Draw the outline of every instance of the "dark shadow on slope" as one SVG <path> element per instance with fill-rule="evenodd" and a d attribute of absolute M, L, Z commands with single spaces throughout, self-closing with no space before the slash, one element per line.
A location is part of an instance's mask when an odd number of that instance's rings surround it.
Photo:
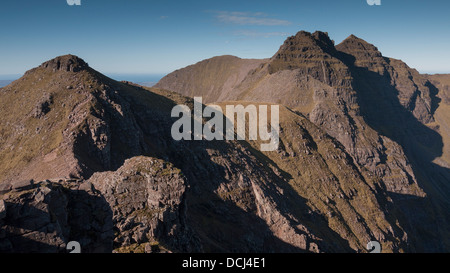
<path fill-rule="evenodd" d="M 94 95 L 99 105 L 93 107 L 91 114 L 100 120 L 104 120 L 106 124 L 98 127 L 105 135 L 110 135 L 110 139 L 107 140 L 109 147 L 101 150 L 93 139 L 91 128 L 86 124 L 82 134 L 78 135 L 74 146 L 74 152 L 81 165 L 83 178 L 88 179 L 94 172 L 109 171 L 114 171 L 124 164 L 125 160 L 139 155 L 161 157 L 165 152 L 166 148 L 166 142 L 161 136 L 167 135 L 163 131 L 169 126 L 170 116 L 170 111 L 175 105 L 174 101 L 137 86 L 117 82 L 110 80 L 104 91 L 106 95 L 102 95 L 100 91 Z M 120 113 L 111 103 L 119 105 L 121 109 Z M 97 113 L 95 108 L 99 108 L 100 113 Z M 103 96 L 105 96 L 110 100 L 105 100 Z"/>
<path fill-rule="evenodd" d="M 54 253 L 64 251 L 59 246 L 32 239 L 33 233 L 49 233 L 48 228 L 50 215 L 47 213 L 33 206 L 26 204 L 20 205 L 5 201 L 7 209 L 7 217 L 0 221 L 0 253 Z M 61 239 L 57 234 L 52 235 L 48 234 L 49 240 Z"/>
<path fill-rule="evenodd" d="M 244 141 L 229 142 L 225 141 L 174 141 L 173 145 L 184 149 L 172 149 L 171 162 L 178 166 L 189 179 L 191 187 L 188 196 L 190 207 L 187 212 L 193 226 L 195 226 L 209 251 L 221 252 L 305 252 L 305 250 L 294 246 L 279 239 L 264 220 L 257 216 L 257 208 L 251 196 L 255 194 L 251 188 L 244 188 L 245 182 L 237 186 L 230 181 L 234 171 L 245 175 L 246 172 L 257 177 L 256 182 L 267 198 L 271 200 L 279 212 L 286 220 L 297 235 L 306 234 L 297 227 L 301 224 L 307 228 L 311 235 L 323 239 L 315 240 L 307 239 L 306 251 L 314 249 L 313 243 L 317 245 L 320 251 L 331 252 L 354 252 L 345 240 L 328 227 L 328 223 L 322 215 L 312 211 L 305 200 L 286 182 L 293 177 L 283 171 L 271 160 L 265 155 Z M 214 151 L 228 161 L 219 164 L 215 161 L 219 160 L 207 152 Z M 218 196 L 218 189 L 228 187 L 230 196 Z M 274 166 L 279 171 L 280 177 L 275 174 L 270 165 Z M 241 176 L 241 180 L 249 180 L 254 178 Z M 241 244 L 240 248 L 235 246 Z"/>
<path fill-rule="evenodd" d="M 179 118 L 171 118 L 171 110 L 176 105 L 173 100 L 136 86 L 126 85 L 117 86 L 122 89 L 117 95 L 131 106 L 132 115 L 137 127 L 142 133 L 142 139 L 138 139 L 140 148 L 132 152 L 117 134 L 125 130 L 116 126 L 110 126 L 112 138 L 111 145 L 111 154 L 115 159 L 115 163 L 110 167 L 113 171 L 127 159 L 138 155 L 151 156 L 171 162 L 185 174 L 190 188 L 185 196 L 186 202 L 184 220 L 192 229 L 200 241 L 205 252 L 305 252 L 305 250 L 280 240 L 269 227 L 266 222 L 256 215 L 255 203 L 243 207 L 254 207 L 249 212 L 236 204 L 240 202 L 246 202 L 245 198 L 231 201 L 226 198 L 221 198 L 216 194 L 219 186 L 228 187 L 230 183 L 229 176 L 234 169 L 244 172 L 245 165 L 242 157 L 247 157 L 242 151 L 236 159 L 241 163 L 231 161 L 238 151 L 235 146 L 225 141 L 174 141 L 171 135 L 171 126 Z M 271 162 L 266 156 L 253 150 L 246 146 L 255 156 L 261 164 L 253 162 L 253 171 L 262 172 L 268 172 L 271 179 L 264 184 L 265 191 L 274 198 L 277 208 L 286 219 L 290 219 L 293 213 L 297 220 L 292 220 L 290 226 L 295 229 L 298 221 L 303 225 L 314 235 L 324 240 L 315 242 L 321 251 L 336 252 L 353 252 L 346 241 L 329 228 L 327 223 L 323 217 L 311 211 L 305 200 L 298 195 L 285 180 L 281 180 L 266 166 Z M 90 161 L 97 160 L 97 166 L 101 166 L 101 160 L 83 147 L 82 153 L 87 166 L 91 166 Z M 207 151 L 216 150 L 223 162 L 215 162 L 213 158 Z M 119 124 L 122 117 L 110 114 L 110 122 Z M 183 242 L 163 242 L 164 236 L 159 239 L 166 245 L 175 245 Z M 283 196 L 276 190 L 275 186 L 281 187 L 284 192 Z M 105 104 L 107 111 L 112 113 L 116 111 Z M 192 100 L 185 102 L 193 109 Z M 234 165 L 230 170 L 225 168 L 230 165 Z M 295 230 L 301 235 L 305 232 Z M 80 220 L 81 229 L 84 222 Z M 161 234 L 167 233 L 162 229 Z M 80 141 L 80 145 L 86 144 Z M 245 158 L 248 162 L 252 160 Z"/>
<path fill-rule="evenodd" d="M 40 201 L 39 184 L 36 184 L 36 188 L 30 193 L 25 193 L 18 199 L 8 199 L 6 206 L 6 218 L 0 221 L 0 253 L 68 253 L 65 247 L 68 242 L 73 241 L 79 242 L 81 246 L 81 252 L 86 253 L 94 252 L 99 253 L 111 253 L 113 236 L 112 231 L 112 212 L 106 200 L 101 196 L 89 194 L 85 191 L 68 189 L 58 185 L 50 185 L 51 190 Z"/>
<path fill-rule="evenodd" d="M 186 207 L 180 208 L 186 212 L 180 214 L 185 219 L 182 219 L 198 238 L 205 252 L 274 252 L 283 250 L 287 252 L 306 252 L 301 249 L 281 241 L 271 232 L 266 223 L 252 212 L 244 211 L 233 203 L 219 198 L 215 192 L 218 184 L 227 183 L 227 179 L 223 177 L 222 166 L 211 161 L 206 149 L 215 149 L 226 146 L 228 150 L 218 152 L 225 157 L 233 151 L 230 145 L 222 141 L 218 142 L 194 141 L 174 141 L 171 135 L 171 126 L 178 118 L 171 118 L 171 110 L 176 105 L 174 101 L 167 98 L 134 85 L 121 86 L 120 97 L 130 105 L 137 127 L 142 133 L 142 137 L 139 141 L 140 151 L 136 152 L 123 151 L 126 146 L 121 145 L 121 140 L 111 140 L 111 155 L 117 154 L 117 166 L 127 159 L 138 155 L 151 156 L 171 162 L 187 176 L 190 189 L 186 194 Z M 164 230 L 164 225 L 159 225 L 156 229 L 156 238 L 163 245 L 170 246 L 173 251 L 186 251 L 185 242 L 181 242 L 169 235 L 174 231 Z M 111 127 L 111 133 L 114 138 L 120 130 L 116 127 Z M 111 123 L 120 123 L 117 117 L 111 117 Z M 109 112 L 113 112 L 106 103 L 104 106 Z M 192 110 L 192 100 L 187 103 Z"/>
<path fill-rule="evenodd" d="M 102 195 L 82 190 L 71 190 L 68 192 L 69 200 L 67 209 L 68 211 L 68 224 L 70 228 L 70 232 L 68 236 L 68 241 L 76 241 L 80 243 L 83 253 L 111 253 L 113 249 L 113 242 L 114 238 L 113 229 L 113 213 L 110 205 Z"/>
<path fill-rule="evenodd" d="M 366 68 L 354 66 L 354 57 L 340 51 L 341 58 L 349 67 L 354 78 L 354 88 L 357 93 L 361 113 L 368 125 L 382 135 L 386 136 L 401 145 L 412 167 L 418 183 L 428 196 L 424 198 L 405 198 L 400 194 L 390 193 L 396 207 L 389 209 L 394 211 L 401 224 L 406 230 L 409 236 L 410 251 L 438 252 L 450 250 L 450 186 L 449 182 L 450 170 L 433 163 L 434 159 L 442 155 L 443 147 L 443 141 L 440 135 L 417 120 L 414 115 L 400 104 L 398 97 L 399 91 L 391 85 L 391 79 L 388 73 L 380 74 L 370 71 Z M 428 82 L 432 98 L 431 113 L 435 111 L 440 101 L 436 96 L 438 89 Z M 433 234 L 419 230 L 436 230 Z"/>
<path fill-rule="evenodd" d="M 429 81 L 428 80 L 425 84 L 426 87 L 429 88 L 430 92 L 431 102 L 430 112 L 434 117 L 434 115 L 442 100 L 442 99 L 437 96 L 439 92 L 438 88 L 435 86 Z"/>
<path fill-rule="evenodd" d="M 233 146 L 221 141 L 195 141 L 197 142 L 177 143 L 184 146 L 184 151 L 178 150 L 171 161 L 182 170 L 186 177 L 190 187 L 185 197 L 187 205 L 186 212 L 186 221 L 196 234 L 200 241 L 204 252 L 223 253 L 250 253 L 273 252 L 302 253 L 307 251 L 280 240 L 270 229 L 266 222 L 256 215 L 256 207 L 251 201 L 252 192 L 247 192 L 251 189 L 238 187 L 231 191 L 228 197 L 219 197 L 217 191 L 220 186 L 228 187 L 232 184 L 230 180 L 231 172 L 242 172 L 242 165 L 228 161 L 228 165 L 221 165 L 214 162 L 206 149 L 216 150 L 225 157 L 235 152 Z"/>
<path fill-rule="evenodd" d="M 266 222 L 257 215 L 257 209 L 252 200 L 253 190 L 240 187 L 232 189 L 234 196 L 218 197 L 217 190 L 221 187 L 232 187 L 229 178 L 233 171 L 237 171 L 253 160 L 242 152 L 240 159 L 242 165 L 234 167 L 232 162 L 227 167 L 214 163 L 205 149 L 219 149 L 220 153 L 226 155 L 236 152 L 234 147 L 224 142 L 198 142 L 194 155 L 199 159 L 195 162 L 186 161 L 181 163 L 185 174 L 191 183 L 191 189 L 188 195 L 188 203 L 190 207 L 187 212 L 190 221 L 204 242 L 207 252 L 280 252 L 284 253 L 293 252 L 306 252 L 312 247 L 311 243 L 316 243 L 321 251 L 332 252 L 353 252 L 346 241 L 329 228 L 327 223 L 321 215 L 311 211 L 305 200 L 285 181 L 278 178 L 268 166 L 269 160 L 260 159 L 265 155 L 259 155 L 259 162 L 263 163 L 262 169 L 252 169 L 262 181 L 269 176 L 269 181 L 255 182 L 269 199 L 274 202 L 276 208 L 285 219 L 289 220 L 289 226 L 298 234 L 305 234 L 305 232 L 298 229 L 296 225 L 304 225 L 312 234 L 324 240 L 307 240 L 306 251 L 281 240 L 275 235 Z M 247 149 L 253 153 L 252 149 L 248 145 Z M 283 193 L 280 193 L 277 187 L 281 188 Z"/>

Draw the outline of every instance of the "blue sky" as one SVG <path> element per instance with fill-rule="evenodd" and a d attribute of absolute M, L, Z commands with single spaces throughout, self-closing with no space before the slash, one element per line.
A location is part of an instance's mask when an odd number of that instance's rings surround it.
<path fill-rule="evenodd" d="M 65 0 L 3 0 L 0 6 L 0 74 L 21 74 L 47 60 L 68 53 L 77 55 L 86 61 L 94 68 L 104 73 L 131 74 L 164 74 L 213 56 L 229 54 L 244 58 L 267 58 L 272 56 L 287 37 L 301 30 L 313 31 L 318 30 L 326 31 L 335 42 L 339 43 L 349 35 L 354 34 L 377 46 L 384 55 L 401 59 L 422 73 L 450 73 L 450 1 L 396 0 L 381 0 L 381 6 L 369 6 L 365 0 L 342 0 L 328 1 L 322 0 L 296 1 L 236 0 L 155 0 L 151 1 L 125 0 L 81 0 L 81 6 L 68 6 Z"/>

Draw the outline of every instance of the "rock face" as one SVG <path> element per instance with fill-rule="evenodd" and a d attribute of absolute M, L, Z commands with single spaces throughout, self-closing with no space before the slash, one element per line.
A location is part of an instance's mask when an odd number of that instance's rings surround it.
<path fill-rule="evenodd" d="M 84 70 L 88 68 L 88 64 L 86 63 L 80 58 L 76 56 L 72 55 L 63 55 L 44 63 L 39 67 L 52 70 L 53 72 L 58 71 L 74 72 L 78 72 Z"/>
<path fill-rule="evenodd" d="M 399 60 L 383 57 L 376 47 L 359 38 L 352 35 L 335 47 L 343 54 L 343 58 L 353 71 L 356 82 L 370 78 L 378 83 L 369 87 L 375 91 L 381 90 L 387 85 L 392 89 L 387 92 L 397 91 L 398 102 L 408 111 L 412 113 L 416 119 L 425 124 L 429 123 L 434 121 L 433 115 L 437 105 L 436 93 L 432 84 L 423 76 L 419 74 L 416 70 L 409 68 L 406 64 Z M 362 83 L 355 83 L 357 89 L 358 84 L 362 85 Z"/>
<path fill-rule="evenodd" d="M 114 249 L 119 252 L 135 249 L 158 251 L 160 246 L 178 252 L 201 252 L 201 246 L 186 225 L 186 205 L 185 201 L 186 181 L 180 170 L 175 168 L 169 163 L 154 158 L 142 157 L 136 157 L 125 161 L 124 165 L 115 172 L 96 173 L 87 181 L 105 197 L 113 212 L 113 223 L 115 228 Z"/>
<path fill-rule="evenodd" d="M 66 252 L 65 245 L 72 240 L 80 242 L 83 252 L 364 252 L 368 241 L 380 240 L 384 252 L 437 252 L 450 250 L 449 217 L 449 174 L 439 132 L 444 132 L 447 112 L 440 109 L 437 80 L 418 74 L 401 62 L 383 57 L 376 47 L 352 35 L 336 47 L 326 33 L 299 32 L 284 43 L 272 58 L 263 60 L 244 60 L 230 56 L 217 57 L 174 72 L 160 82 L 158 87 L 172 89 L 180 94 L 156 88 L 145 88 L 126 82 L 115 82 L 89 67 L 84 61 L 73 55 L 57 57 L 27 72 L 24 77 L 3 88 L 0 95 L 0 252 Z M 171 135 L 171 109 L 179 103 L 193 108 L 193 100 L 182 95 L 203 97 L 206 102 L 233 100 L 219 105 L 269 102 L 285 104 L 280 106 L 280 147 L 275 152 L 259 152 L 261 141 L 174 141 Z"/>
<path fill-rule="evenodd" d="M 327 33 L 320 32 L 316 32 L 312 34 L 307 32 L 302 31 L 293 36 L 288 38 L 269 62 L 268 69 L 269 73 L 273 74 L 279 71 L 286 70 L 294 70 L 299 69 L 300 75 L 309 75 L 320 81 L 334 86 L 338 85 L 344 85 L 340 81 L 349 76 L 344 65 L 338 59 L 334 57 L 337 52 L 334 46 L 334 42 L 330 40 Z"/>

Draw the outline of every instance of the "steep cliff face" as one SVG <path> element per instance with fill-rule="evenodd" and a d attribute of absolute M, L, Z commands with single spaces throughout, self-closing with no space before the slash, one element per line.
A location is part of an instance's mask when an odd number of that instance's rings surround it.
<path fill-rule="evenodd" d="M 352 35 L 335 47 L 343 54 L 343 58 L 351 68 L 353 66 L 359 69 L 360 73 L 367 73 L 359 78 L 363 78 L 369 76 L 373 73 L 373 77 L 381 77 L 376 81 L 379 81 L 378 86 L 372 86 L 372 89 L 381 89 L 379 85 L 385 82 L 397 91 L 398 102 L 408 111 L 412 113 L 419 121 L 425 124 L 434 121 L 433 116 L 436 106 L 436 95 L 430 82 L 424 76 L 419 74 L 416 70 L 409 67 L 402 61 L 390 58 L 384 57 L 382 55 L 375 46 L 353 35 Z M 356 74 L 358 72 L 352 71 Z"/>

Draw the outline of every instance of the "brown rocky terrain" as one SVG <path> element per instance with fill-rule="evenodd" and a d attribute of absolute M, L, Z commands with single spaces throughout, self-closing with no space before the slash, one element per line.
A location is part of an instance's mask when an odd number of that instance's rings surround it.
<path fill-rule="evenodd" d="M 450 250 L 448 163 L 445 101 L 448 84 L 445 77 L 422 75 L 400 61 L 383 57 L 376 47 L 354 36 L 335 46 L 326 33 L 300 33 L 288 39 L 271 59 L 246 60 L 231 56 L 215 57 L 169 74 L 152 89 L 125 82 L 116 82 L 92 69 L 81 59 L 72 55 L 57 57 L 29 71 L 20 79 L 0 90 L 0 252 L 64 252 L 68 241 L 79 241 L 84 252 L 363 252 L 370 240 L 381 241 L 383 252 L 441 252 Z M 276 152 L 259 152 L 260 141 L 173 141 L 170 128 L 176 119 L 169 117 L 173 106 L 181 103 L 193 107 L 192 96 L 203 96 L 204 102 L 224 104 L 280 103 L 280 146 Z"/>
<path fill-rule="evenodd" d="M 275 55 L 270 60 L 262 60 L 260 66 L 253 70 L 230 92 L 224 90 L 227 96 L 213 97 L 212 100 L 240 100 L 281 103 L 302 114 L 341 143 L 359 167 L 366 169 L 381 180 L 392 198 L 398 199 L 401 214 L 422 215 L 418 217 L 407 217 L 411 220 L 419 219 L 420 224 L 414 221 L 406 224 L 412 228 L 408 235 L 410 240 L 420 239 L 422 245 L 417 249 L 437 249 L 433 246 L 440 245 L 439 249 L 448 249 L 449 213 L 449 184 L 450 180 L 445 142 L 448 135 L 445 128 L 448 111 L 443 110 L 446 104 L 441 99 L 447 91 L 445 85 L 437 85 L 436 81 L 442 81 L 445 77 L 421 75 L 401 61 L 382 56 L 376 47 L 352 35 L 337 46 L 329 38 L 327 34 L 322 32 L 310 33 L 302 31 L 288 38 Z M 188 95 L 183 90 L 170 88 L 180 83 L 165 84 L 170 74 L 155 86 Z M 198 72 L 198 76 L 182 84 L 194 86 L 203 73 Z M 180 78 L 194 67 L 187 67 L 176 72 Z M 203 91 L 205 98 L 209 89 L 197 87 L 190 88 Z M 214 68 L 210 67 L 207 74 L 214 74 Z M 429 240 L 422 241 L 424 234 L 428 234 Z M 423 230 L 418 232 L 419 226 L 428 226 Z M 440 225 L 444 227 L 441 231 L 437 230 Z M 445 236 L 445 243 L 439 242 Z"/>

